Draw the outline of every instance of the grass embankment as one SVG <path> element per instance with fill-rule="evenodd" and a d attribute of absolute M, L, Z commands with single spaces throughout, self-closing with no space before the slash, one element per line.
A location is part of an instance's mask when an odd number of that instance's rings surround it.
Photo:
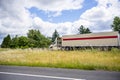
<path fill-rule="evenodd" d="M 0 49 L 0 65 L 9 65 L 26 66 L 34 66 L 47 67 L 64 68 L 80 69 L 91 70 L 103 70 L 116 71 L 120 71 L 120 50 L 114 49 L 111 51 L 106 51 L 90 50 L 73 51 L 51 51 L 45 50 L 33 49 L 35 50 L 27 49 L 23 50 L 21 49 L 17 49 L 13 50 L 9 49 L 5 50 Z"/>

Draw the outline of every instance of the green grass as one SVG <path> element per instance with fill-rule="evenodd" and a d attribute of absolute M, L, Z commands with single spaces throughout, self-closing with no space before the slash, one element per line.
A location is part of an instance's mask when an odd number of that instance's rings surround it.
<path fill-rule="evenodd" d="M 116 71 L 120 71 L 120 50 L 116 49 L 112 49 L 112 51 L 106 51 L 92 50 L 88 50 L 72 51 L 51 51 L 47 50 L 33 49 L 23 49 L 25 50 L 19 49 L 13 49 L 15 50 L 9 49 L 5 50 L 0 49 L 0 65 L 9 65 L 26 66 L 35 66 L 46 67 L 63 68 L 77 69 L 92 70 L 103 70 Z"/>

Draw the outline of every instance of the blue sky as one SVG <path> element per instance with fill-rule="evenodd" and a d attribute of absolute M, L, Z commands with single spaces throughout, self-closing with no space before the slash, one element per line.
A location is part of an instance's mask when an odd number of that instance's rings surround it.
<path fill-rule="evenodd" d="M 28 10 L 29 10 L 31 14 L 34 14 L 42 19 L 42 20 L 47 21 L 54 23 L 69 22 L 73 22 L 79 19 L 80 15 L 82 14 L 87 10 L 97 5 L 97 2 L 93 0 L 86 0 L 83 2 L 83 6 L 82 9 L 72 10 L 65 10 L 61 12 L 62 14 L 62 15 L 54 17 L 55 16 L 51 16 L 55 13 L 51 11 L 48 13 L 44 12 L 46 11 L 40 10 L 38 8 L 34 7 L 29 8 Z"/>
<path fill-rule="evenodd" d="M 111 25 L 114 17 L 117 16 L 119 16 L 120 18 L 120 0 L 0 0 L 0 43 L 1 43 L 4 37 L 8 34 L 10 34 L 12 38 L 13 37 L 16 35 L 21 36 L 21 35 L 26 36 L 27 32 L 31 29 L 35 29 L 40 30 L 40 31 L 43 35 L 51 37 L 53 33 L 55 30 L 56 29 L 60 35 L 61 36 L 66 35 L 77 34 L 78 32 L 78 28 L 82 25 L 87 28 L 88 28 L 93 32 L 101 32 L 112 31 Z"/>

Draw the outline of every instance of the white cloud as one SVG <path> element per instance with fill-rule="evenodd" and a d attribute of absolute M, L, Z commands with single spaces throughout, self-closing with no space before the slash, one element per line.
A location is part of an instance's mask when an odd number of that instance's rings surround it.
<path fill-rule="evenodd" d="M 72 28 L 73 27 L 75 27 L 71 25 L 73 24 L 71 22 L 57 23 L 51 23 L 46 21 L 46 22 L 39 18 L 40 17 L 35 17 L 34 20 L 34 24 L 35 28 L 34 26 L 35 29 L 40 29 L 40 30 L 43 34 L 48 36 L 52 36 L 52 34 L 55 30 L 56 28 L 57 30 L 61 35 L 64 34 L 71 34 Z"/>
<path fill-rule="evenodd" d="M 26 0 L 26 7 L 28 7 L 29 8 L 34 6 L 35 7 L 36 7 L 41 10 L 46 11 L 54 11 L 52 12 L 56 11 L 54 12 L 59 11 L 60 11 L 60 12 L 64 10 L 78 9 L 82 8 L 82 4 L 84 0 Z"/>
<path fill-rule="evenodd" d="M 101 31 L 110 31 L 111 30 L 111 26 L 110 26 L 112 23 L 114 17 L 116 16 L 120 16 L 120 4 L 119 6 L 120 2 L 120 1 L 116 0 L 95 0 L 99 3 L 98 4 L 95 8 L 94 6 L 93 8 L 86 11 L 80 16 L 80 18 L 93 24 L 91 28 L 94 32 Z"/>
<path fill-rule="evenodd" d="M 88 21 L 84 20 L 81 20 L 81 19 L 77 21 L 73 22 L 69 22 L 59 23 L 52 23 L 45 21 L 44 21 L 38 17 L 35 17 L 34 20 L 34 28 L 36 29 L 40 29 L 40 30 L 43 34 L 48 36 L 52 36 L 52 34 L 55 30 L 56 28 L 57 30 L 60 34 L 62 37 L 62 35 L 77 34 L 78 32 L 78 28 L 81 26 L 79 25 L 84 25 L 86 27 L 91 27 L 88 25 L 94 25 Z"/>
<path fill-rule="evenodd" d="M 14 35 L 15 34 L 21 34 L 22 31 L 22 34 L 26 34 L 26 33 L 30 26 L 32 26 L 34 22 L 33 23 L 34 18 L 31 16 L 34 14 L 30 14 L 28 10 L 25 8 L 28 8 L 35 7 L 39 9 L 47 12 L 51 11 L 52 12 L 53 10 L 53 15 L 50 16 L 55 17 L 61 15 L 61 11 L 65 10 L 78 9 L 82 8 L 82 6 L 83 0 L 51 0 L 53 1 L 47 0 L 11 0 L 13 1 L 9 0 L 0 0 L 0 32 L 4 32 L 2 33 L 7 34 L 9 33 Z M 45 26 L 45 25 L 47 26 L 46 22 L 43 21 L 39 26 L 42 26 L 43 23 L 44 25 L 43 29 L 47 28 Z M 47 22 L 49 26 L 50 25 L 55 26 L 56 28 L 57 24 L 55 24 Z M 37 26 L 37 23 L 36 24 Z"/>
<path fill-rule="evenodd" d="M 81 9 L 82 7 L 82 2 L 83 4 L 84 0 L 26 0 L 26 7 L 28 8 L 35 7 L 39 9 L 40 10 L 42 10 L 49 13 L 50 12 L 55 12 L 49 16 L 55 17 L 58 16 L 62 14 L 61 12 L 64 10 L 70 10 Z"/>
<path fill-rule="evenodd" d="M 23 35 L 24 34 L 26 33 L 26 29 L 28 29 L 32 24 L 31 25 L 32 19 L 30 16 L 29 12 L 22 6 L 20 5 L 23 4 L 21 1 L 11 0 L 13 1 L 7 0 L 1 0 L 0 3 L 0 32 L 3 32 L 5 34 L 9 34 L 7 33 L 14 35 L 14 34 L 18 35 L 16 34 L 21 34 L 21 31 Z"/>
<path fill-rule="evenodd" d="M 87 10 L 81 15 L 79 20 L 72 22 L 54 23 L 44 21 L 39 17 L 35 15 L 28 13 L 30 12 L 26 9 L 28 8 L 35 7 L 41 10 L 48 12 L 48 16 L 50 11 L 51 12 L 54 14 L 49 16 L 55 17 L 61 15 L 63 10 L 81 9 L 82 8 L 82 4 L 84 0 L 46 0 L 0 0 L 0 39 L 4 37 L 5 37 L 6 34 L 19 35 L 25 35 L 29 29 L 38 29 L 42 32 L 41 33 L 47 36 L 51 36 L 55 29 L 62 35 L 71 34 L 76 34 L 78 29 L 80 25 L 84 25 L 85 27 L 89 27 L 92 31 L 96 32 L 97 31 L 109 31 L 111 30 L 110 26 L 115 15 L 116 16 L 120 16 L 120 1 L 116 0 L 96 0 L 98 3 L 98 5 L 88 10 Z M 1 39 L 0 41 L 1 43 Z"/>

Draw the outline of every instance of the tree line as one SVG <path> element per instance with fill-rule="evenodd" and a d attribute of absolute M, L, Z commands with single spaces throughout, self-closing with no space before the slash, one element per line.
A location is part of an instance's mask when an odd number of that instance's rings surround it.
<path fill-rule="evenodd" d="M 1 46 L 3 48 L 44 48 L 48 47 L 51 43 L 51 40 L 43 35 L 41 34 L 39 30 L 35 30 L 31 29 L 33 30 L 29 30 L 27 34 L 27 38 L 26 36 L 22 36 L 18 37 L 17 34 L 15 37 L 11 38 L 11 36 L 9 34 L 4 38 L 2 43 Z"/>
<path fill-rule="evenodd" d="M 45 48 L 49 47 L 50 44 L 54 42 L 57 37 L 60 37 L 58 32 L 56 31 L 58 30 L 53 31 L 55 32 L 53 33 L 51 38 L 48 38 L 41 34 L 42 33 L 38 30 L 34 30 L 32 29 L 28 31 L 27 36 L 26 38 L 26 36 L 22 36 L 18 37 L 17 34 L 15 37 L 11 38 L 12 37 L 8 34 L 6 37 L 5 36 L 1 45 L 2 48 Z M 116 16 L 113 21 L 113 24 L 111 26 L 114 32 L 115 31 L 120 31 L 120 18 L 117 16 Z M 85 28 L 82 24 L 78 29 L 78 34 L 81 34 L 92 33 L 89 28 Z"/>

